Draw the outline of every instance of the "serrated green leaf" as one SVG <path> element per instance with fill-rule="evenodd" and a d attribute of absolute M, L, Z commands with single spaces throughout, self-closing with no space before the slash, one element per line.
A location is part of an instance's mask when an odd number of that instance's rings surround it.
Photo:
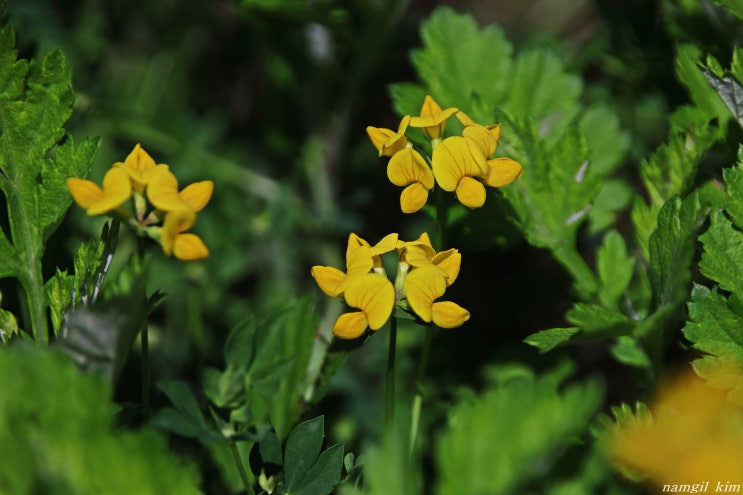
<path fill-rule="evenodd" d="M 343 464 L 343 444 L 336 444 L 323 451 L 320 455 L 317 460 L 300 482 L 296 488 L 291 493 L 295 495 L 326 495 L 330 493 L 335 485 L 339 483 Z"/>
<path fill-rule="evenodd" d="M 458 13 L 449 7 L 440 7 L 435 10 L 428 20 L 421 25 L 421 36 L 424 47 L 411 52 L 413 63 L 422 80 L 441 106 L 455 106 L 463 109 L 469 107 L 473 99 L 481 100 L 491 113 L 492 109 L 499 105 L 505 93 L 507 81 L 502 75 L 510 73 L 512 47 L 499 27 L 491 26 L 479 29 L 475 20 L 471 15 Z M 487 120 L 491 115 L 472 114 L 473 118 Z"/>
<path fill-rule="evenodd" d="M 584 431 L 601 401 L 602 393 L 600 387 L 591 382 L 563 386 L 548 373 L 535 378 L 521 376 L 499 383 L 475 398 L 462 400 L 449 413 L 450 420 L 445 431 L 440 436 L 435 447 L 435 458 L 440 480 L 437 491 L 439 495 L 528 493 L 542 476 L 546 476 L 571 438 Z"/>
<path fill-rule="evenodd" d="M 322 416 L 298 424 L 289 434 L 284 451 L 284 481 L 287 493 L 291 493 L 300 486 L 301 481 L 316 461 L 320 453 L 324 437 L 324 420 Z"/>
<path fill-rule="evenodd" d="M 709 228 L 700 238 L 704 248 L 702 258 L 699 263 L 699 267 L 702 274 L 718 283 L 720 287 L 726 290 L 743 294 L 743 233 L 734 228 L 732 224 L 720 210 L 715 210 L 710 215 L 711 219 Z"/>
<path fill-rule="evenodd" d="M 554 328 L 540 331 L 530 335 L 524 340 L 524 342 L 539 349 L 541 354 L 549 351 L 568 342 L 571 338 L 579 333 L 581 329 L 577 327 L 569 327 L 567 328 Z"/>
<path fill-rule="evenodd" d="M 739 166 L 723 169 L 723 177 L 725 185 L 725 193 L 724 200 L 713 204 L 726 210 L 738 228 L 743 228 L 743 169 Z"/>
<path fill-rule="evenodd" d="M 608 308 L 597 304 L 583 303 L 576 303 L 572 309 L 567 312 L 566 319 L 571 323 L 580 327 L 583 333 L 582 337 L 589 338 L 598 338 L 611 337 L 629 334 L 635 327 L 637 323 L 633 320 L 617 310 Z"/>
<path fill-rule="evenodd" d="M 563 127 L 575 117 L 581 107 L 576 104 L 582 90 L 582 84 L 580 78 L 567 72 L 561 58 L 550 49 L 542 47 L 525 50 L 516 59 L 509 79 L 510 85 L 507 97 L 507 107 L 509 112 L 518 118 L 531 118 L 536 121 L 541 135 L 561 136 L 562 132 L 555 132 L 554 126 L 559 125 Z"/>
<path fill-rule="evenodd" d="M 18 325 L 16 319 L 14 315 L 8 311 L 4 310 L 0 308 L 0 344 L 6 344 L 12 336 L 19 333 Z"/>
<path fill-rule="evenodd" d="M 743 316 L 731 301 L 717 291 L 716 286 L 711 290 L 701 285 L 695 285 L 688 306 L 689 319 L 683 329 L 684 336 L 692 343 L 694 348 L 706 354 L 692 363 L 698 374 L 704 378 L 720 380 L 720 369 L 743 369 Z M 716 385 L 731 391 L 731 397 L 743 405 L 743 383 L 740 379 L 740 372 Z"/>
<path fill-rule="evenodd" d="M 692 194 L 683 201 L 676 196 L 664 204 L 658 215 L 658 224 L 649 241 L 650 269 L 651 281 L 654 291 L 656 306 L 660 307 L 666 305 L 675 306 L 685 300 L 691 278 L 690 268 L 695 248 L 696 234 L 701 217 L 701 207 L 696 194 Z"/>
<path fill-rule="evenodd" d="M 635 262 L 634 258 L 628 255 L 623 237 L 617 231 L 613 230 L 605 235 L 603 242 L 597 253 L 597 271 L 600 284 L 598 293 L 601 303 L 608 308 L 617 308 L 620 299 L 625 293 L 631 281 L 634 270 Z"/>
<path fill-rule="evenodd" d="M 66 269 L 64 272 L 58 269 L 53 277 L 48 280 L 45 286 L 46 292 L 51 314 L 51 320 L 55 334 L 57 333 L 62 324 L 64 315 L 72 300 L 75 287 L 75 277 L 67 274 Z"/>
<path fill-rule="evenodd" d="M 71 202 L 65 183 L 66 178 L 86 174 L 92 162 L 96 146 L 95 141 L 86 141 L 76 149 L 71 136 L 66 136 L 63 126 L 71 115 L 74 98 L 70 72 L 62 52 L 58 50 L 50 52 L 39 61 L 16 61 L 17 53 L 13 46 L 15 38 L 11 28 L 5 26 L 0 37 L 0 144 L 4 157 L 0 162 L 0 188 L 7 204 L 8 233 L 0 235 L 0 248 L 3 252 L 3 259 L 0 263 L 0 276 L 16 276 L 25 292 L 30 320 L 27 328 L 35 338 L 45 342 L 48 338 L 47 306 L 41 264 L 46 242 L 63 217 Z"/>

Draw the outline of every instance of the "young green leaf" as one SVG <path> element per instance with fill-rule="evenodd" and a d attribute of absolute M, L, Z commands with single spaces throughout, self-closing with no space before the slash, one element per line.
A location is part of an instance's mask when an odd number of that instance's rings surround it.
<path fill-rule="evenodd" d="M 300 486 L 301 481 L 318 458 L 320 453 L 324 437 L 324 421 L 322 416 L 298 424 L 289 434 L 284 451 L 284 481 L 287 492 L 293 493 L 294 489 Z"/>
<path fill-rule="evenodd" d="M 698 373 L 705 378 L 710 378 L 714 375 L 710 372 L 720 370 L 719 364 L 731 365 L 737 369 L 743 369 L 743 313 L 740 308 L 733 304 L 731 300 L 719 293 L 716 287 L 711 290 L 701 285 L 695 285 L 692 291 L 691 301 L 688 305 L 689 319 L 683 329 L 684 334 L 688 340 L 692 342 L 694 348 L 706 354 L 701 358 L 696 360 L 693 364 Z M 725 388 L 731 390 L 737 401 L 743 401 L 743 386 L 738 377 L 735 381 L 721 384 Z"/>
<path fill-rule="evenodd" d="M 625 293 L 631 281 L 636 260 L 628 255 L 625 242 L 621 235 L 613 229 L 605 235 L 603 242 L 597 253 L 597 269 L 600 285 L 598 293 L 599 299 L 606 308 L 617 308 L 620 299 Z"/>
<path fill-rule="evenodd" d="M 743 294 L 743 233 L 733 227 L 732 222 L 719 210 L 713 210 L 710 225 L 706 232 L 700 237 L 704 250 L 699 266 L 702 274 L 718 283 L 720 287 L 726 290 Z"/>
<path fill-rule="evenodd" d="M 651 280 L 655 296 L 656 307 L 661 307 L 665 305 L 676 306 L 685 300 L 691 278 L 690 268 L 695 248 L 696 235 L 701 217 L 701 206 L 696 194 L 692 194 L 682 201 L 679 197 L 675 197 L 666 202 L 661 209 L 658 216 L 658 224 L 649 241 L 650 269 Z"/>
<path fill-rule="evenodd" d="M 580 333 L 581 329 L 577 327 L 570 327 L 566 328 L 555 328 L 543 330 L 528 336 L 524 341 L 525 343 L 538 348 L 541 353 L 545 353 L 570 341 L 572 337 Z"/>
<path fill-rule="evenodd" d="M 336 444 L 323 451 L 306 474 L 291 493 L 298 495 L 327 495 L 332 492 L 333 488 L 340 480 L 343 463 L 343 444 Z"/>

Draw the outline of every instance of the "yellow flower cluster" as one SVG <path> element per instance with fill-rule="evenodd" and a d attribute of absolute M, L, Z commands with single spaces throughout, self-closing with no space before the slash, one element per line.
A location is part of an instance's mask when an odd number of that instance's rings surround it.
<path fill-rule="evenodd" d="M 608 448 L 610 456 L 622 468 L 634 476 L 639 474 L 645 477 L 661 491 L 682 491 L 678 487 L 730 482 L 739 484 L 743 482 L 743 410 L 729 401 L 724 392 L 710 388 L 706 383 L 691 371 L 662 387 L 657 399 L 650 407 L 652 419 L 627 421 L 614 427 L 609 437 Z M 733 375 L 742 378 L 739 371 L 721 369 L 718 373 L 727 380 Z"/>
<path fill-rule="evenodd" d="M 496 151 L 501 132 L 500 124 L 478 125 L 468 116 L 456 108 L 443 109 L 427 94 L 418 117 L 404 116 L 397 131 L 370 126 L 366 128 L 369 137 L 381 156 L 390 156 L 387 171 L 388 178 L 394 185 L 405 187 L 399 199 L 403 213 L 415 213 L 427 203 L 429 191 L 433 189 L 435 183 L 447 192 L 454 192 L 461 203 L 469 208 L 479 208 L 485 203 L 486 195 L 485 185 L 493 187 L 502 187 L 515 181 L 522 174 L 522 165 L 508 157 L 492 158 Z M 431 143 L 432 154 L 428 161 L 419 151 L 415 150 L 405 134 L 409 128 L 420 128 Z M 443 137 L 447 120 L 454 114 L 464 127 L 461 136 Z"/>
<path fill-rule="evenodd" d="M 360 337 L 367 329 L 378 330 L 388 321 L 395 306 L 415 316 L 426 323 L 433 323 L 442 328 L 456 328 L 469 319 L 469 312 L 455 303 L 448 301 L 437 301 L 458 276 L 461 262 L 461 254 L 455 248 L 437 253 L 432 247 L 429 236 L 424 232 L 417 240 L 408 242 L 401 241 L 396 234 L 389 234 L 374 246 L 353 233 L 349 236 L 346 254 L 346 272 L 327 266 L 314 266 L 311 272 L 322 291 L 329 296 L 343 298 L 347 305 L 358 310 L 342 314 L 335 323 L 333 331 L 336 336 L 347 339 Z M 396 250 L 398 255 L 398 267 L 394 285 L 388 278 L 382 265 L 381 255 Z"/>
<path fill-rule="evenodd" d="M 105 175 L 101 187 L 92 181 L 78 178 L 68 178 L 66 184 L 74 200 L 91 215 L 105 214 L 118 217 L 129 224 L 140 235 L 146 235 L 158 241 L 166 255 L 174 255 L 181 260 L 195 260 L 207 257 L 209 252 L 202 240 L 197 235 L 186 232 L 196 221 L 196 213 L 204 208 L 210 199 L 213 191 L 213 181 L 203 181 L 191 184 L 179 192 L 177 179 L 165 164 L 157 164 L 138 143 L 123 162 L 116 162 Z M 128 210 L 123 205 L 129 200 L 131 206 Z"/>

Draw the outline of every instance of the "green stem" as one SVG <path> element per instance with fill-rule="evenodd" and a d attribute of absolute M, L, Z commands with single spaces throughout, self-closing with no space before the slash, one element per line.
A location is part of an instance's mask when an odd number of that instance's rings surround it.
<path fill-rule="evenodd" d="M 435 327 L 428 327 L 425 331 L 425 337 L 421 357 L 418 366 L 415 385 L 415 392 L 412 410 L 411 427 L 409 441 L 409 453 L 412 454 L 415 448 L 418 432 L 423 399 L 424 387 L 424 380 L 426 375 L 432 347 L 434 331 Z"/>
<path fill-rule="evenodd" d="M 240 453 L 234 440 L 230 439 L 229 444 L 233 457 L 245 489 L 246 495 L 254 495 L 254 491 L 251 484 L 244 466 Z"/>
<path fill-rule="evenodd" d="M 390 331 L 386 379 L 386 409 L 385 426 L 387 434 L 391 429 L 394 421 L 395 405 L 395 362 L 396 346 L 397 324 L 396 316 L 393 314 L 390 319 Z"/>
<path fill-rule="evenodd" d="M 150 392 L 149 388 L 150 382 L 149 349 L 148 326 L 146 317 L 140 332 L 141 360 L 142 367 L 141 371 L 142 379 L 141 397 L 142 401 L 142 412 L 144 421 L 147 422 L 150 416 Z M 145 246 L 143 237 L 137 236 L 137 253 L 141 267 L 144 262 Z"/>

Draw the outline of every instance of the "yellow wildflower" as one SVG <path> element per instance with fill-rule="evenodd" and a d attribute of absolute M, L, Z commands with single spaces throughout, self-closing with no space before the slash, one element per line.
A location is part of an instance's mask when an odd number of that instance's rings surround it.
<path fill-rule="evenodd" d="M 443 111 L 438 104 L 430 95 L 426 95 L 423 102 L 419 117 L 411 117 L 409 127 L 422 128 L 424 133 L 430 141 L 438 141 L 443 136 L 447 120 L 453 115 L 458 112 L 458 108 L 448 108 Z"/>
<path fill-rule="evenodd" d="M 616 426 L 609 436 L 608 449 L 610 455 L 618 465 L 629 472 L 642 474 L 661 491 L 675 491 L 672 486 L 691 485 L 712 481 L 712 487 L 717 482 L 743 483 L 743 410 L 728 401 L 725 393 L 711 388 L 695 374 L 689 371 L 661 388 L 658 398 L 650 407 L 653 420 L 648 422 L 630 422 L 626 425 Z"/>
<path fill-rule="evenodd" d="M 400 202 L 402 213 L 413 213 L 419 210 L 426 204 L 428 197 L 428 191 L 434 187 L 434 176 L 430 168 L 421 155 L 411 148 L 406 148 L 394 154 L 388 163 L 387 174 L 390 181 L 396 186 L 406 186 L 401 195 Z"/>
<path fill-rule="evenodd" d="M 105 214 L 120 209 L 121 205 L 131 197 L 132 189 L 130 181 L 126 173 L 118 169 L 111 169 L 104 176 L 102 188 L 90 180 L 77 178 L 67 178 L 66 184 L 74 200 L 91 215 Z"/>
<path fill-rule="evenodd" d="M 367 133 L 372 143 L 378 151 L 380 156 L 392 156 L 397 152 L 405 148 L 411 146 L 405 135 L 408 126 L 410 121 L 410 116 L 404 116 L 400 123 L 397 132 L 384 128 L 379 128 L 371 126 L 366 127 Z"/>
<path fill-rule="evenodd" d="M 168 165 L 162 164 L 156 164 L 150 155 L 138 143 L 126 158 L 124 162 L 115 162 L 112 167 L 119 167 L 129 175 L 133 189 L 140 194 L 142 194 L 146 186 L 155 175 L 164 170 L 168 170 Z"/>
<path fill-rule="evenodd" d="M 432 161 L 433 172 L 437 183 L 443 190 L 456 193 L 458 200 L 464 205 L 470 208 L 479 208 L 484 204 L 486 197 L 486 192 L 483 184 L 475 178 L 488 173 L 488 164 L 482 156 L 473 155 L 465 138 L 458 136 L 453 136 L 445 139 L 433 150 Z"/>
<path fill-rule="evenodd" d="M 344 292 L 344 299 L 349 306 L 361 310 L 345 313 L 339 316 L 333 328 L 333 333 L 340 338 L 348 339 L 360 337 L 368 329 L 377 330 L 384 326 L 390 317 L 395 303 L 395 295 L 393 287 L 389 280 L 384 276 L 376 273 L 370 273 L 350 280 Z"/>
<path fill-rule="evenodd" d="M 166 255 L 174 255 L 181 260 L 195 260 L 208 256 L 208 250 L 199 236 L 185 232 L 194 224 L 197 212 L 203 209 L 210 199 L 213 192 L 213 181 L 203 181 L 191 184 L 179 192 L 177 179 L 165 164 L 157 164 L 138 143 L 123 162 L 116 162 L 104 176 L 102 189 L 91 181 L 77 178 L 67 178 L 67 186 L 76 202 L 91 215 L 108 214 L 118 216 L 139 235 L 148 236 L 159 241 Z M 128 209 L 123 206 L 130 199 L 132 207 Z"/>

